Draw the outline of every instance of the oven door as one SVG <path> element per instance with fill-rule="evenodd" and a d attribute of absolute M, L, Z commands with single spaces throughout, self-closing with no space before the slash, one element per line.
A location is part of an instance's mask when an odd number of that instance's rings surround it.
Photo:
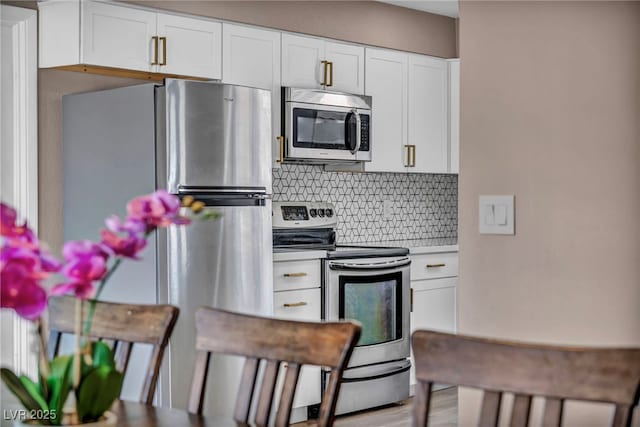
<path fill-rule="evenodd" d="M 331 321 L 346 319 L 356 320 L 362 324 L 362 333 L 350 359 L 349 367 L 360 366 L 403 359 L 409 357 L 410 349 L 410 278 L 409 271 L 410 259 L 405 257 L 341 260 L 327 260 L 325 264 L 325 294 L 324 309 L 325 319 Z"/>
<path fill-rule="evenodd" d="M 347 161 L 371 161 L 371 154 L 369 140 L 370 110 L 364 109 L 290 102 L 286 103 L 286 156 L 291 159 L 336 160 Z"/>

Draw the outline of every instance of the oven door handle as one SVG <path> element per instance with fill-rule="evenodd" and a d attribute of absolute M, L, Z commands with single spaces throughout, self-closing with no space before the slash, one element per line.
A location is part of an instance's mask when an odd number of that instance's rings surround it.
<path fill-rule="evenodd" d="M 351 263 L 331 261 L 327 264 L 331 270 L 357 270 L 361 271 L 366 270 L 377 270 L 398 269 L 396 268 L 407 266 L 411 264 L 411 260 L 408 258 L 402 258 L 402 259 L 391 261 L 375 263 L 375 262 L 365 264 L 361 263 Z"/>
<path fill-rule="evenodd" d="M 385 364 L 369 366 L 358 368 L 347 369 L 343 374 L 342 382 L 346 383 L 351 382 L 368 381 L 399 374 L 408 371 L 411 367 L 411 363 L 409 359 L 404 359 L 406 360 L 399 361 L 394 364 Z"/>

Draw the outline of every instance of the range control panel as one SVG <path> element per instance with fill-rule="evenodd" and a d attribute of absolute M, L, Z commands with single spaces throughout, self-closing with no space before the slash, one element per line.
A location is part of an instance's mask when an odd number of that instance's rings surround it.
<path fill-rule="evenodd" d="M 330 203 L 320 202 L 273 202 L 273 228 L 335 228 L 337 224 L 337 217 L 334 206 Z"/>

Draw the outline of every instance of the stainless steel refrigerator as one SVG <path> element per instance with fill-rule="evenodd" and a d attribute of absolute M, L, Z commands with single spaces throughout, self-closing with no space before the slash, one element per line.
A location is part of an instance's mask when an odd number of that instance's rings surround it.
<path fill-rule="evenodd" d="M 133 197 L 162 188 L 180 196 L 192 195 L 220 214 L 220 219 L 195 222 L 185 227 L 172 227 L 157 234 L 143 254 L 143 260 L 123 263 L 123 268 L 113 276 L 103 295 L 105 300 L 139 303 L 170 303 L 182 310 L 163 364 L 158 393 L 158 404 L 186 408 L 195 354 L 194 311 L 202 305 L 249 313 L 269 315 L 273 312 L 271 210 L 271 140 L 270 93 L 264 90 L 218 83 L 168 79 L 162 85 L 148 84 L 96 92 L 63 96 L 64 239 L 96 239 L 105 217 L 111 214 L 125 215 L 125 203 Z M 213 358 L 205 410 L 210 413 L 231 414 L 235 395 L 228 390 L 239 380 L 240 361 L 227 358 Z M 144 348 L 133 355 L 132 366 L 125 381 L 124 397 L 137 398 L 149 350 Z"/>

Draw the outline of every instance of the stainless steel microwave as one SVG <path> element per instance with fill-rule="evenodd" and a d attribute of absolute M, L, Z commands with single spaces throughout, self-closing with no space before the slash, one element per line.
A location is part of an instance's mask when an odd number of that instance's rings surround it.
<path fill-rule="evenodd" d="M 284 87 L 282 91 L 283 101 L 283 126 L 285 138 L 281 143 L 281 160 L 321 163 L 371 161 L 371 142 L 370 138 L 371 118 L 371 97 L 319 90 Z"/>

